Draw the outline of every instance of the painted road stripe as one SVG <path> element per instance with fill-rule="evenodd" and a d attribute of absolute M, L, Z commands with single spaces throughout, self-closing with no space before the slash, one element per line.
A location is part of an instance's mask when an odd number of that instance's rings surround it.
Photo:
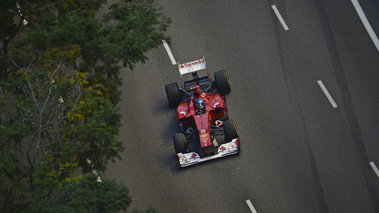
<path fill-rule="evenodd" d="M 337 105 L 331 96 L 321 80 L 319 80 L 317 81 L 319 85 L 330 102 L 332 104 L 333 108 L 337 108 Z"/>
<path fill-rule="evenodd" d="M 254 207 L 250 200 L 246 200 L 246 202 L 250 209 L 252 213 L 257 213 L 257 212 Z"/>
<path fill-rule="evenodd" d="M 358 1 L 359 0 L 351 0 L 360 18 L 363 23 L 363 24 L 372 40 L 378 51 L 379 51 L 379 40 L 377 36 L 371 26 L 367 18 Z"/>
<path fill-rule="evenodd" d="M 379 177 L 379 171 L 374 162 L 371 162 L 369 163 L 370 165 L 373 169 L 377 176 Z"/>
<path fill-rule="evenodd" d="M 271 6 L 280 22 L 281 22 L 282 25 L 285 30 L 286 31 L 290 29 L 288 27 L 281 15 L 276 6 L 277 5 L 271 5 Z"/>
<path fill-rule="evenodd" d="M 102 181 L 96 170 L 92 170 L 92 173 L 97 176 L 97 182 L 102 182 Z M 91 161 L 88 159 L 87 160 L 87 161 L 90 165 Z"/>
<path fill-rule="evenodd" d="M 176 65 L 177 63 L 168 45 L 166 41 L 164 40 L 162 40 L 164 46 L 168 54 L 173 65 Z"/>

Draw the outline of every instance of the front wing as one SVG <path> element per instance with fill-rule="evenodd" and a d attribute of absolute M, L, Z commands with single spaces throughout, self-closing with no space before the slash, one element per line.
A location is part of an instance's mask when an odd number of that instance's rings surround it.
<path fill-rule="evenodd" d="M 215 155 L 203 158 L 197 153 L 196 152 L 184 153 L 177 153 L 177 155 L 179 163 L 179 167 L 185 167 L 189 166 L 203 162 L 210 160 L 227 156 L 240 153 L 239 152 L 239 140 L 237 137 L 230 142 L 222 144 L 218 149 L 218 151 Z"/>

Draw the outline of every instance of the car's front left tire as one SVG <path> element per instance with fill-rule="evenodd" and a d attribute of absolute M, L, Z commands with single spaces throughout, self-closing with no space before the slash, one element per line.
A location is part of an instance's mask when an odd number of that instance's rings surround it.
<path fill-rule="evenodd" d="M 187 152 L 187 148 L 185 136 L 183 133 L 176 133 L 175 135 L 174 133 L 173 139 L 175 151 L 177 153 L 183 153 Z"/>

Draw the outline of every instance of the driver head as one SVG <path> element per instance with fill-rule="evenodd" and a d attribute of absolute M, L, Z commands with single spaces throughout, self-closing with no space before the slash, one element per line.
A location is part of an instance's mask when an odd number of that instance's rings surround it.
<path fill-rule="evenodd" d="M 197 103 L 195 103 L 197 108 L 199 109 L 203 109 L 204 107 L 204 101 L 200 98 L 198 98 L 198 100 L 197 98 L 195 102 Z"/>

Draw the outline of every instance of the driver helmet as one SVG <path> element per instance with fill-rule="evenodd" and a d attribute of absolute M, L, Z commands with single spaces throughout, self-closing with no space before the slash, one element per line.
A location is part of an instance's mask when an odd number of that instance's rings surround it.
<path fill-rule="evenodd" d="M 196 99 L 196 107 L 199 109 L 203 109 L 204 107 L 204 102 L 201 98 L 197 98 L 199 99 Z"/>

